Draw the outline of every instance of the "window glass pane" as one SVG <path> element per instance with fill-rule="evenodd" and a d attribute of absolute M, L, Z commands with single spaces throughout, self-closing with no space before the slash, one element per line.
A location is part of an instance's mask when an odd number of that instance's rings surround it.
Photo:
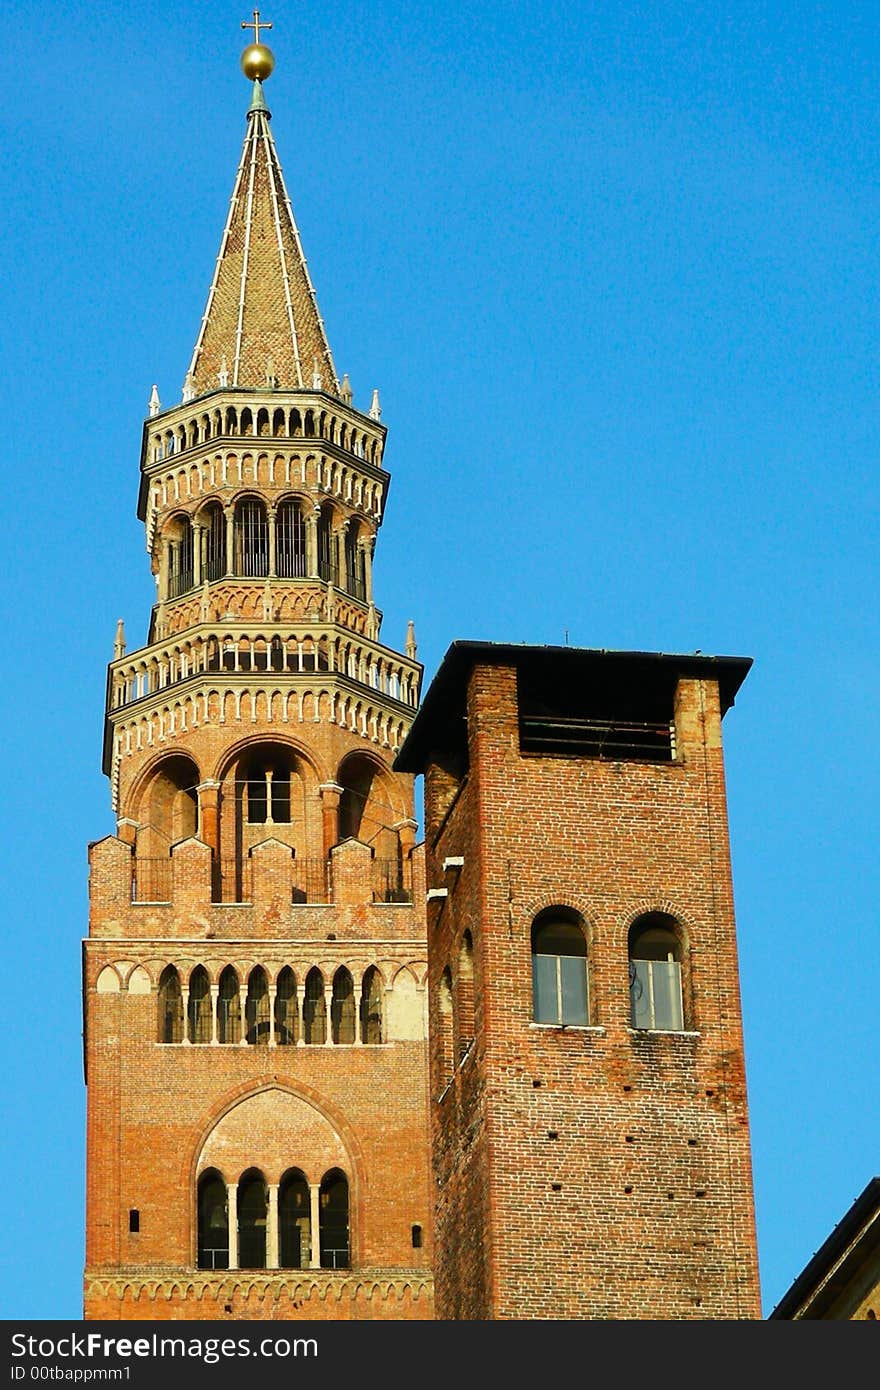
<path fill-rule="evenodd" d="M 555 1023 L 559 1021 L 557 989 L 557 957 L 534 955 L 533 960 L 533 979 L 534 1021 Z"/>
<path fill-rule="evenodd" d="M 659 961 L 650 963 L 649 967 L 653 972 L 654 1002 L 654 1027 L 660 1029 L 679 1030 L 683 1027 L 680 967 L 675 961 Z"/>
<path fill-rule="evenodd" d="M 630 966 L 631 1021 L 634 1028 L 646 1029 L 652 1027 L 650 976 L 651 961 L 632 960 Z"/>
<path fill-rule="evenodd" d="M 587 981 L 586 964 L 584 959 L 563 956 L 559 959 L 561 978 L 562 1006 L 562 1022 L 569 1024 L 584 1025 L 588 1024 L 587 1007 Z"/>

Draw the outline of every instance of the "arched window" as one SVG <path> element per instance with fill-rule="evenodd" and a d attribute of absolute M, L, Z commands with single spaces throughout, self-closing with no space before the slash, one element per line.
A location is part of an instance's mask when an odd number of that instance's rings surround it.
<path fill-rule="evenodd" d="M 350 1261 L 349 1212 L 349 1192 L 347 1179 L 340 1170 L 335 1169 L 325 1174 L 320 1186 L 319 1204 L 320 1263 L 322 1268 L 348 1268 Z"/>
<path fill-rule="evenodd" d="M 279 1186 L 278 1205 L 279 1235 L 279 1267 L 286 1269 L 308 1267 L 311 1253 L 311 1227 L 310 1190 L 304 1174 L 299 1169 L 291 1169 L 283 1176 Z"/>
<path fill-rule="evenodd" d="M 180 1043 L 183 1039 L 183 1011 L 182 994 L 179 976 L 175 966 L 169 965 L 164 969 L 160 978 L 158 992 L 158 1041 L 164 1043 Z"/>
<path fill-rule="evenodd" d="M 563 1025 L 587 1025 L 589 1021 L 586 938 L 580 917 L 569 909 L 553 907 L 539 914 L 532 925 L 532 957 L 534 1018 L 536 1022 Z"/>
<path fill-rule="evenodd" d="M 209 977 L 204 967 L 198 965 L 191 973 L 189 987 L 188 1016 L 188 1034 L 190 1043 L 195 1044 L 210 1043 L 212 1039 L 212 1014 Z"/>
<path fill-rule="evenodd" d="M 353 980 L 349 971 L 343 966 L 336 971 L 333 980 L 331 1011 L 332 1041 L 336 1044 L 353 1044 L 355 1040 L 355 1012 Z"/>
<path fill-rule="evenodd" d="M 246 823 L 251 824 L 289 824 L 291 819 L 291 757 L 280 752 L 256 750 L 242 762 L 242 779 L 246 796 Z"/>
<path fill-rule="evenodd" d="M 303 1026 L 305 1044 L 324 1044 L 326 1037 L 326 1014 L 323 977 L 317 967 L 313 967 L 306 976 L 303 1006 Z"/>
<path fill-rule="evenodd" d="M 339 585 L 338 567 L 338 536 L 332 529 L 333 514 L 331 508 L 324 506 L 320 511 L 317 527 L 318 561 L 318 571 L 320 579 Z"/>
<path fill-rule="evenodd" d="M 261 1269 L 266 1267 L 267 1241 L 267 1190 L 264 1177 L 260 1171 L 253 1168 L 242 1175 L 238 1186 L 237 1197 L 239 1269 Z"/>
<path fill-rule="evenodd" d="M 193 529 L 190 517 L 182 517 L 175 524 L 174 533 L 169 541 L 168 558 L 168 597 L 173 599 L 192 588 L 194 580 L 194 560 Z"/>
<path fill-rule="evenodd" d="M 459 956 L 458 968 L 459 1058 L 463 1057 L 474 1038 L 475 1025 L 474 1010 L 473 951 L 471 932 L 466 930 L 463 935 Z"/>
<path fill-rule="evenodd" d="M 629 976 L 631 1007 L 631 1023 L 633 1028 L 663 1031 L 681 1031 L 684 1027 L 684 1018 L 681 938 L 674 919 L 663 913 L 649 913 L 636 920 L 629 931 Z"/>
<path fill-rule="evenodd" d="M 229 1269 L 229 1239 L 227 1193 L 226 1186 L 220 1174 L 215 1169 L 209 1169 L 199 1178 L 197 1199 L 198 1215 L 198 1242 L 197 1261 L 199 1269 Z"/>
<path fill-rule="evenodd" d="M 218 503 L 211 503 L 205 510 L 203 517 L 204 523 L 204 574 L 208 581 L 212 581 L 222 578 L 226 573 L 227 566 L 226 545 L 226 520 L 222 506 Z"/>
<path fill-rule="evenodd" d="M 453 1039 L 454 1020 L 453 1013 L 453 1000 L 451 972 L 448 965 L 444 970 L 440 980 L 437 999 L 439 1032 L 438 1041 L 438 1056 L 441 1090 L 451 1080 L 454 1068 Z"/>
<path fill-rule="evenodd" d="M 366 598 L 365 570 L 363 550 L 358 545 L 360 530 L 358 522 L 351 522 L 345 536 L 345 573 L 346 587 L 349 593 L 362 600 Z"/>
<path fill-rule="evenodd" d="M 306 529 L 301 504 L 298 499 L 288 499 L 279 505 L 276 520 L 276 567 L 279 577 L 303 577 L 307 574 L 306 561 Z"/>
<path fill-rule="evenodd" d="M 298 1037 L 296 982 L 294 973 L 290 967 L 284 967 L 279 974 L 277 979 L 275 1005 L 275 1031 L 276 1043 L 280 1045 L 296 1044 Z"/>
<path fill-rule="evenodd" d="M 261 966 L 256 966 L 250 973 L 245 1007 L 246 1019 L 246 1040 L 248 1044 L 268 1044 L 270 1032 L 269 990 L 266 974 Z"/>
<path fill-rule="evenodd" d="M 218 1026 L 217 1035 L 219 1043 L 238 1043 L 241 1039 L 241 1017 L 239 979 L 233 966 L 226 966 L 221 974 L 219 982 L 218 1007 Z"/>
<path fill-rule="evenodd" d="M 260 577 L 268 575 L 268 523 L 265 505 L 257 499 L 246 498 L 237 505 L 234 522 L 234 573 L 246 577 Z"/>
<path fill-rule="evenodd" d="M 383 1040 L 383 997 L 381 976 L 375 966 L 370 966 L 363 976 L 360 1012 L 361 1039 L 364 1044 L 381 1044 Z"/>

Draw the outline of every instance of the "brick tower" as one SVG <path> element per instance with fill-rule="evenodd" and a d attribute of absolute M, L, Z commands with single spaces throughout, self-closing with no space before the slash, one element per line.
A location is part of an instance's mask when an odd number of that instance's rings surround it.
<path fill-rule="evenodd" d="M 721 727 L 751 660 L 455 642 L 435 677 L 394 766 L 425 777 L 436 1308 L 440 1319 L 753 1319 L 761 1316 Z"/>
<path fill-rule="evenodd" d="M 86 1319 L 431 1318 L 432 1302 L 426 1040 L 423 850 L 414 847 L 413 778 L 390 767 L 416 712 L 421 674 L 411 628 L 404 655 L 380 643 L 381 614 L 374 605 L 371 562 L 388 488 L 378 394 L 366 413 L 355 408 L 347 377 L 338 380 L 275 149 L 263 88 L 274 62 L 257 29 L 241 65 L 253 85 L 243 149 L 216 266 L 180 402 L 164 410 L 154 387 L 143 431 L 139 507 L 158 591 L 144 647 L 127 652 L 121 623 L 108 676 L 104 758 L 118 831 L 90 847 L 90 923 L 83 954 L 87 1112 L 87 1226 L 84 1304 Z"/>

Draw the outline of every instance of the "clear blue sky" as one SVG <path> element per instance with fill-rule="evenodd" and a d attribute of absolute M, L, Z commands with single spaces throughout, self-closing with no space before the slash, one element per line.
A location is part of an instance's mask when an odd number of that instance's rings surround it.
<path fill-rule="evenodd" d="M 266 89 L 276 140 L 339 372 L 348 371 L 361 409 L 380 387 L 393 483 L 374 568 L 385 642 L 400 645 L 413 618 L 428 679 L 456 638 L 753 656 L 755 665 L 724 725 L 764 1312 L 768 1313 L 872 1176 L 880 1173 L 880 1136 L 877 603 L 880 306 L 878 302 L 880 7 L 860 4 L 682 3 L 498 0 L 490 5 L 282 1 L 264 9 L 278 66 Z M 154 381 L 165 405 L 178 399 L 208 289 L 244 132 L 248 87 L 238 66 L 248 5 L 220 2 L 11 3 L 6 6 L 0 287 L 5 429 L 3 560 L 5 786 L 0 841 L 5 861 L 5 1113 L 0 1317 L 73 1320 L 81 1316 L 84 1105 L 80 1035 L 80 942 L 87 929 L 87 844 L 115 827 L 100 762 L 105 673 L 119 616 L 132 647 L 142 645 L 154 591 L 136 508 L 141 424 Z"/>

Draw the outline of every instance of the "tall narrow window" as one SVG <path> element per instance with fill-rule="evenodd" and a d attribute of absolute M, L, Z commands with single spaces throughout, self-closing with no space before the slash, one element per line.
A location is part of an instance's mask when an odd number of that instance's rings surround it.
<path fill-rule="evenodd" d="M 353 1044 L 355 1040 L 355 1012 L 353 980 L 349 971 L 343 966 L 336 971 L 333 980 L 331 1011 L 332 1039 L 335 1044 Z"/>
<path fill-rule="evenodd" d="M 309 1185 L 304 1175 L 299 1169 L 291 1169 L 283 1176 L 279 1188 L 278 1206 L 279 1224 L 279 1266 L 286 1269 L 308 1267 L 311 1253 L 311 1218 Z"/>
<path fill-rule="evenodd" d="M 199 1269 L 229 1269 L 229 1241 L 227 1196 L 226 1185 L 217 1170 L 209 1169 L 199 1179 L 197 1200 L 198 1214 L 198 1240 L 197 1261 Z"/>
<path fill-rule="evenodd" d="M 534 1018 L 536 1022 L 563 1025 L 587 1025 L 589 1021 L 586 939 L 579 915 L 566 908 L 550 908 L 539 914 L 532 926 L 532 954 Z"/>
<path fill-rule="evenodd" d="M 240 502 L 236 511 L 234 525 L 234 545 L 235 573 L 247 577 L 259 577 L 268 575 L 268 525 L 265 505 L 259 500 L 247 498 Z"/>
<path fill-rule="evenodd" d="M 222 972 L 219 982 L 218 1013 L 218 1042 L 223 1043 L 238 1043 L 241 1039 L 241 1015 L 239 981 L 237 973 L 232 966 L 227 966 Z"/>
<path fill-rule="evenodd" d="M 321 1182 L 319 1198 L 320 1244 L 320 1267 L 329 1269 L 348 1268 L 350 1261 L 349 1211 L 349 1191 L 347 1179 L 340 1170 L 336 1169 L 327 1173 Z"/>
<path fill-rule="evenodd" d="M 681 1031 L 684 1027 L 684 1017 L 681 940 L 674 919 L 662 913 L 652 913 L 639 918 L 629 930 L 629 976 L 631 1007 L 631 1023 L 633 1028 L 662 1031 Z"/>
<path fill-rule="evenodd" d="M 290 967 L 284 967 L 277 977 L 275 1007 L 275 1031 L 276 1043 L 280 1045 L 291 1045 L 297 1043 L 298 1031 L 296 981 L 294 973 Z"/>
<path fill-rule="evenodd" d="M 206 525 L 205 534 L 205 576 L 210 582 L 222 578 L 226 572 L 227 561 L 226 552 L 226 520 L 222 507 L 217 503 L 213 503 L 206 509 L 205 518 Z"/>
<path fill-rule="evenodd" d="M 326 1013 L 323 978 L 319 970 L 314 966 L 306 976 L 303 1006 L 303 1026 L 305 1044 L 323 1044 L 326 1039 Z"/>
<path fill-rule="evenodd" d="M 324 506 L 320 512 L 317 529 L 318 553 L 318 570 L 320 578 L 336 585 L 339 583 L 338 564 L 338 537 L 332 529 L 332 510 Z"/>
<path fill-rule="evenodd" d="M 444 970 L 440 980 L 437 999 L 438 1019 L 439 1026 L 437 1042 L 440 1086 L 445 1087 L 452 1077 L 454 1068 L 454 1027 L 452 981 L 451 972 L 448 965 Z"/>
<path fill-rule="evenodd" d="M 306 530 L 301 504 L 298 499 L 283 501 L 278 508 L 276 520 L 276 562 L 277 572 L 280 577 L 304 577 L 306 573 Z"/>
<path fill-rule="evenodd" d="M 360 1013 L 361 1039 L 364 1044 L 381 1044 L 383 1040 L 382 1031 L 382 1019 L 383 1001 L 381 976 L 375 966 L 370 966 L 363 976 Z"/>
<path fill-rule="evenodd" d="M 188 1034 L 190 1043 L 197 1044 L 210 1043 L 212 1038 L 212 1014 L 209 977 L 204 967 L 198 966 L 191 973 L 189 987 L 188 1020 Z"/>
<path fill-rule="evenodd" d="M 243 1174 L 238 1186 L 237 1199 L 239 1250 L 239 1268 L 244 1269 L 260 1269 L 266 1267 L 267 1242 L 267 1191 L 264 1177 L 259 1170 L 253 1169 Z"/>
<path fill-rule="evenodd" d="M 183 1011 L 182 994 L 179 976 L 174 966 L 170 965 L 164 969 L 160 978 L 158 992 L 158 1040 L 163 1043 L 180 1043 L 183 1039 Z"/>
<path fill-rule="evenodd" d="M 459 1058 L 463 1057 L 473 1040 L 475 1027 L 474 1008 L 473 951 L 471 932 L 466 930 L 463 935 L 458 964 L 458 992 L 459 1014 L 458 1042 Z"/>
<path fill-rule="evenodd" d="M 246 1016 L 246 1041 L 250 1044 L 268 1044 L 270 1033 L 270 1016 L 268 983 L 265 971 L 261 966 L 256 966 L 251 972 L 248 981 L 248 988 L 245 1006 Z"/>
<path fill-rule="evenodd" d="M 170 542 L 169 559 L 168 593 L 171 599 L 193 588 L 193 530 L 191 520 L 187 517 L 180 520 L 177 536 Z"/>

